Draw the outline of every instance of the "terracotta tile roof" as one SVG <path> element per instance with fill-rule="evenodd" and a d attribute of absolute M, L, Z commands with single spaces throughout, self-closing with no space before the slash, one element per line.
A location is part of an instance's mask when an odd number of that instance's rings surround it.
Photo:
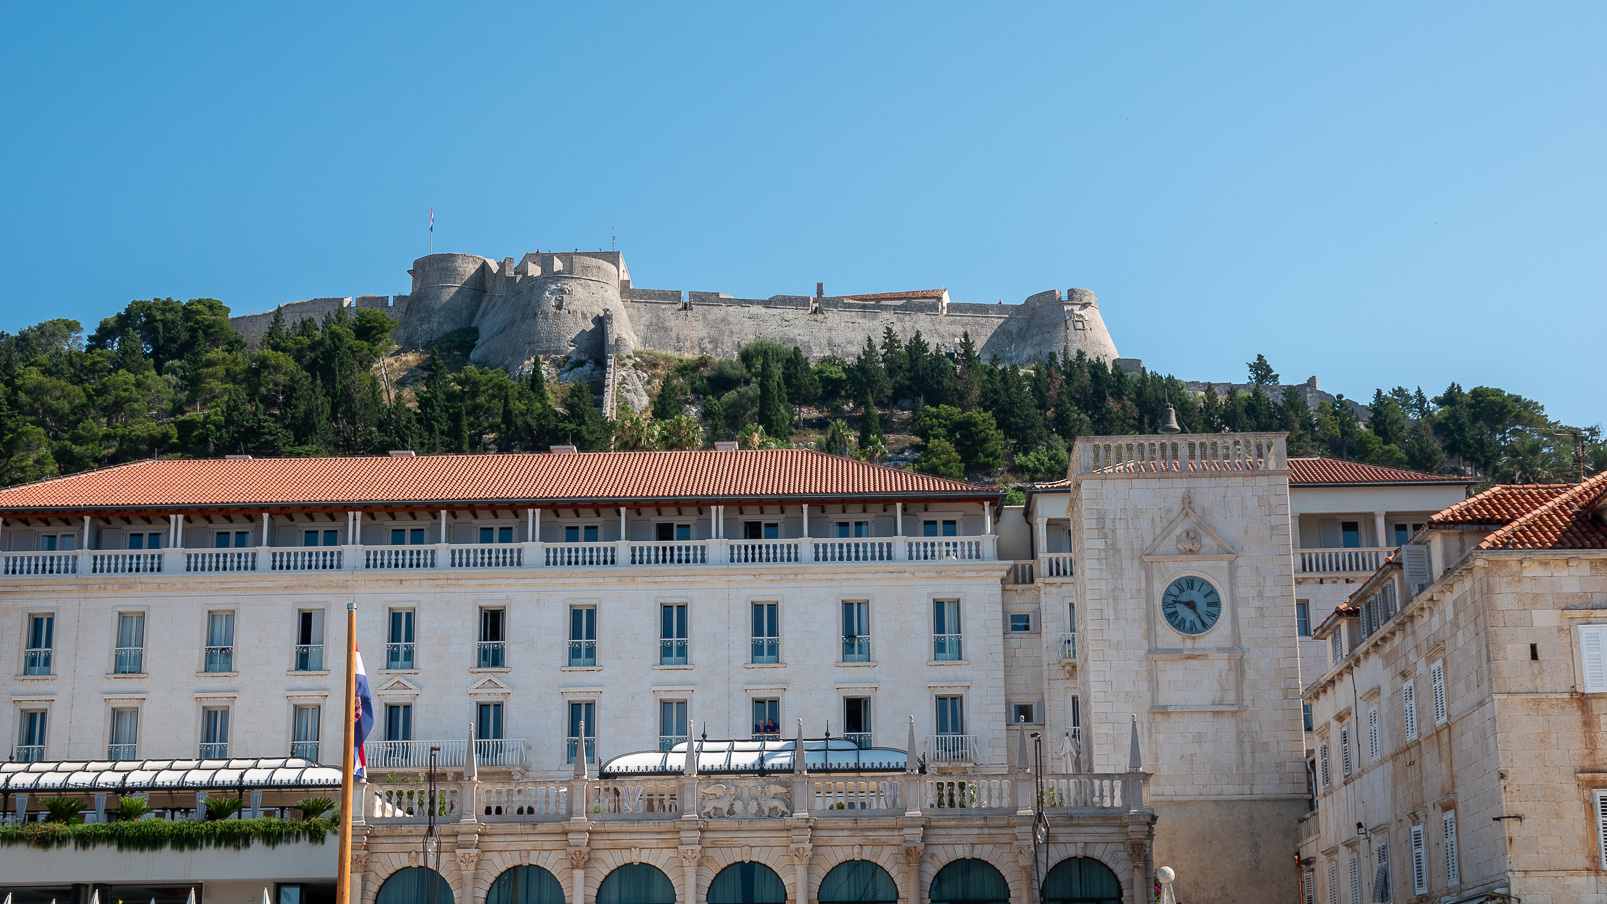
<path fill-rule="evenodd" d="M 941 299 L 946 293 L 947 289 L 929 289 L 898 292 L 889 292 L 840 296 L 844 298 L 858 300 L 877 300 L 919 298 Z"/>
<path fill-rule="evenodd" d="M 1480 544 L 1481 548 L 1531 550 L 1560 549 L 1607 549 L 1607 526 L 1595 514 L 1607 493 L 1607 472 L 1571 487 L 1538 505 L 1531 511 L 1491 534 Z"/>
<path fill-rule="evenodd" d="M 342 457 L 316 458 L 169 460 L 143 461 L 0 490 L 0 515 L 70 511 L 216 509 L 400 504 L 443 505 L 568 503 L 751 502 L 814 499 L 961 499 L 999 501 L 1002 491 L 808 450 L 772 450 Z"/>
<path fill-rule="evenodd" d="M 1290 486 L 1376 484 L 1458 484 L 1469 485 L 1475 482 L 1473 478 L 1437 475 L 1323 457 L 1290 457 L 1288 461 L 1290 473 Z"/>
<path fill-rule="evenodd" d="M 1541 485 L 1498 485 L 1454 505 L 1430 517 L 1429 525 L 1474 525 L 1493 526 L 1506 525 L 1564 494 L 1573 487 L 1568 484 L 1545 484 Z"/>

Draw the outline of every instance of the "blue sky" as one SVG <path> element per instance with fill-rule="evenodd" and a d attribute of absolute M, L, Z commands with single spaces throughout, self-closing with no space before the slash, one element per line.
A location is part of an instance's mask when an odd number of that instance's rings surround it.
<path fill-rule="evenodd" d="M 428 210 L 436 209 L 435 248 L 504 257 L 539 249 L 606 248 L 615 234 L 639 286 L 762 295 L 810 293 L 818 280 L 833 294 L 946 286 L 957 301 L 1014 301 L 1048 288 L 1091 288 L 1122 354 L 1187 379 L 1244 379 L 1246 361 L 1263 351 L 1287 381 L 1319 374 L 1323 388 L 1366 399 L 1377 386 L 1495 385 L 1542 401 L 1553 416 L 1582 425 L 1603 420 L 1594 372 L 1607 315 L 1607 7 L 1601 4 L 927 5 L 454 5 L 16 4 L 0 10 L 0 330 L 65 315 L 92 326 L 133 298 L 213 296 L 243 313 L 310 296 L 406 293 L 410 260 L 426 252 Z"/>

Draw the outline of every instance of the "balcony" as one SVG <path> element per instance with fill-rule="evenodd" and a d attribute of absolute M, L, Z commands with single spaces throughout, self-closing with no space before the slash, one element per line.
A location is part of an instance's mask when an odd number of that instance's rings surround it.
<path fill-rule="evenodd" d="M 755 664 L 779 664 L 779 638 L 773 637 L 753 637 L 751 641 L 751 662 Z"/>
<path fill-rule="evenodd" d="M 414 668 L 415 658 L 415 642 L 389 642 L 386 647 L 386 663 L 385 668 L 389 670 L 410 670 Z"/>
<path fill-rule="evenodd" d="M 121 674 L 126 675 L 143 673 L 143 647 L 120 647 L 115 649 L 114 656 L 114 674 Z"/>
<path fill-rule="evenodd" d="M 136 759 L 136 745 L 132 744 L 125 744 L 113 743 L 108 745 L 108 750 L 107 759 L 113 761 L 123 761 Z"/>
<path fill-rule="evenodd" d="M 316 739 L 308 741 L 293 741 L 290 750 L 290 756 L 304 758 L 317 763 L 319 751 L 319 743 Z"/>
<path fill-rule="evenodd" d="M 15 762 L 42 762 L 44 758 L 44 744 L 19 744 L 14 747 L 12 759 Z"/>
<path fill-rule="evenodd" d="M 871 732 L 851 732 L 844 732 L 843 739 L 854 744 L 861 749 L 869 749 L 874 746 Z"/>
<path fill-rule="evenodd" d="M 324 667 L 323 659 L 324 649 L 323 644 L 312 644 L 310 645 L 297 645 L 295 649 L 295 671 L 323 671 Z"/>
<path fill-rule="evenodd" d="M 1377 570 L 1384 560 L 1394 551 L 1395 547 L 1361 547 L 1357 548 L 1301 549 L 1295 550 L 1299 575 L 1321 576 L 1334 575 L 1367 575 Z"/>
<path fill-rule="evenodd" d="M 199 758 L 204 759 L 228 759 L 228 742 L 204 742 L 199 745 Z"/>
<path fill-rule="evenodd" d="M 484 669 L 506 667 L 506 641 L 480 641 L 477 645 L 477 652 L 476 667 Z"/>
<path fill-rule="evenodd" d="M 1062 662 L 1075 660 L 1077 655 L 1076 632 L 1065 632 L 1060 634 L 1057 643 L 1057 649 L 1058 659 Z"/>
<path fill-rule="evenodd" d="M 52 675 L 52 648 L 29 648 L 24 651 L 24 675 L 37 676 Z"/>
<path fill-rule="evenodd" d="M 204 672 L 211 673 L 226 673 L 233 672 L 232 653 L 232 645 L 218 645 L 204 647 Z"/>
<path fill-rule="evenodd" d="M 960 661 L 962 657 L 961 634 L 934 634 L 933 639 L 933 660 L 938 661 Z"/>
<path fill-rule="evenodd" d="M 468 744 L 467 739 L 451 740 L 421 740 L 369 741 L 364 747 L 370 778 L 374 777 L 374 770 L 398 769 L 422 770 L 430 768 L 430 752 L 433 747 L 437 756 L 435 765 L 439 768 L 463 768 L 466 764 Z M 525 753 L 527 745 L 524 739 L 476 739 L 475 744 L 477 766 L 496 768 L 523 768 L 527 763 Z"/>
<path fill-rule="evenodd" d="M 618 567 L 674 567 L 840 564 L 899 562 L 996 562 L 996 538 L 989 536 L 928 538 L 898 537 L 845 539 L 805 538 L 754 540 L 543 542 L 387 546 L 267 547 L 216 549 L 173 548 L 151 551 L 0 552 L 0 576 L 27 578 L 103 574 L 107 575 L 301 573 L 340 571 L 430 571 Z M 1069 555 L 1063 569 L 1069 577 Z"/>
<path fill-rule="evenodd" d="M 676 745 L 686 743 L 687 739 L 686 735 L 682 734 L 680 735 L 660 735 L 658 741 L 658 749 L 662 752 L 667 752 L 673 749 Z"/>
<path fill-rule="evenodd" d="M 688 661 L 688 641 L 683 638 L 663 638 L 661 642 L 660 665 L 686 665 Z"/>
<path fill-rule="evenodd" d="M 596 656 L 596 640 L 569 640 L 569 652 L 568 663 L 569 667 L 595 667 L 597 663 Z"/>
<path fill-rule="evenodd" d="M 979 747 L 978 737 L 973 735 L 955 734 L 936 734 L 925 737 L 924 750 L 928 764 L 968 764 L 977 762 Z"/>
<path fill-rule="evenodd" d="M 578 738 L 571 736 L 566 739 L 565 764 L 573 764 L 576 759 L 579 742 Z M 586 762 L 596 763 L 596 742 L 595 737 L 586 737 L 585 742 L 585 754 Z"/>
<path fill-rule="evenodd" d="M 1047 553 L 1040 556 L 1038 569 L 1040 581 L 1060 581 L 1069 580 L 1074 577 L 1074 564 L 1073 553 Z"/>
<path fill-rule="evenodd" d="M 870 662 L 870 657 L 869 645 L 870 639 L 868 635 L 846 635 L 842 637 L 843 662 Z"/>

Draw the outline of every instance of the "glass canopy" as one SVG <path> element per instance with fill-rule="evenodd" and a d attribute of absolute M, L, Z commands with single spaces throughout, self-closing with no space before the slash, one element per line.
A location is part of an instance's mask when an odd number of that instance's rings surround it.
<path fill-rule="evenodd" d="M 0 792 L 65 791 L 94 792 L 98 791 L 131 792 L 158 790 L 289 789 L 339 788 L 342 771 L 301 758 L 250 758 L 246 759 L 19 762 L 0 763 Z"/>
<path fill-rule="evenodd" d="M 772 774 L 793 772 L 796 741 L 789 739 L 759 740 L 714 740 L 705 738 L 689 742 L 695 746 L 696 770 L 699 774 Z M 904 772 L 908 756 L 905 751 L 893 748 L 865 747 L 844 739 L 803 740 L 805 768 L 810 772 L 878 773 Z M 604 778 L 644 774 L 653 775 L 683 774 L 686 770 L 688 743 L 682 742 L 665 751 L 644 751 L 617 756 L 605 762 L 599 773 Z"/>

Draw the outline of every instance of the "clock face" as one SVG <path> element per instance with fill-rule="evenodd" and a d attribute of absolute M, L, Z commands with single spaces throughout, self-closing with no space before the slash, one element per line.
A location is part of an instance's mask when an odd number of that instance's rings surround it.
<path fill-rule="evenodd" d="M 1175 580 L 1166 588 L 1161 601 L 1162 613 L 1167 623 L 1175 630 L 1185 635 L 1194 636 L 1201 635 L 1214 626 L 1220 617 L 1222 606 L 1219 593 L 1211 582 L 1201 577 L 1186 576 Z"/>

